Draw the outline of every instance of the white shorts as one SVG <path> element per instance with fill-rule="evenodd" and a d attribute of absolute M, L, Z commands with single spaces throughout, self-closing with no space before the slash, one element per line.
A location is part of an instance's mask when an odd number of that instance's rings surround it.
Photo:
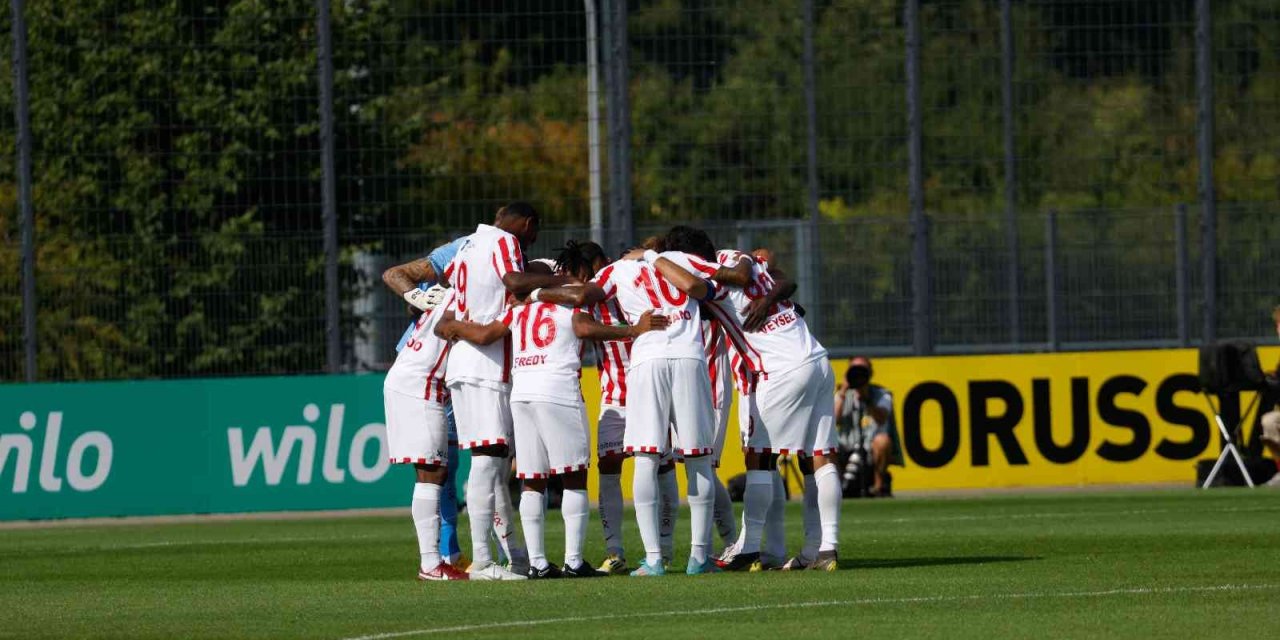
<path fill-rule="evenodd" d="M 448 431 L 445 408 L 439 403 L 384 388 L 384 407 L 386 423 L 387 445 L 391 464 L 411 464 L 439 465 L 447 463 Z"/>
<path fill-rule="evenodd" d="M 597 456 L 601 458 L 611 455 L 624 454 L 624 446 L 623 442 L 626 424 L 626 407 L 612 404 L 602 404 L 597 426 Z"/>
<path fill-rule="evenodd" d="M 512 401 L 511 408 L 516 436 L 515 446 L 517 477 L 523 479 L 538 479 L 588 469 L 590 452 L 590 437 L 585 405 L 573 406 L 547 402 L 531 401 Z"/>
<path fill-rule="evenodd" d="M 809 456 L 835 454 L 837 442 L 834 426 L 834 376 L 826 359 L 815 360 L 778 375 L 762 376 L 752 397 L 745 438 L 747 450 L 758 453 L 798 454 Z"/>
<path fill-rule="evenodd" d="M 460 449 L 468 449 L 479 446 L 502 445 L 511 445 L 513 438 L 513 431 L 509 397 L 510 393 L 509 388 L 503 390 L 472 384 L 462 381 L 454 381 L 449 384 Z"/>
<path fill-rule="evenodd" d="M 628 405 L 624 446 L 627 453 L 667 453 L 671 448 L 671 438 L 669 434 L 674 422 L 674 436 L 679 442 L 678 453 L 688 457 L 714 453 L 715 429 L 710 383 L 705 363 L 701 360 L 689 358 L 681 359 L 658 358 L 642 362 L 628 370 Z"/>

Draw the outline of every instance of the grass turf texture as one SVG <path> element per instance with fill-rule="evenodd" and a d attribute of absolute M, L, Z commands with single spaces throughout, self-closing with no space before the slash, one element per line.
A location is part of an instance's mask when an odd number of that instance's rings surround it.
<path fill-rule="evenodd" d="M 414 580 L 418 552 L 408 517 L 303 521 L 253 521 L 0 531 L 0 637 L 174 637 L 343 638 L 422 631 L 397 637 L 431 637 L 444 628 L 509 623 L 454 632 L 449 635 L 554 638 L 603 635 L 636 638 L 758 637 L 763 633 L 839 637 L 1242 637 L 1264 634 L 1280 593 L 1280 492 L 1219 491 L 1080 494 L 845 502 L 842 526 L 842 570 L 834 573 L 762 573 L 647 579 L 625 578 L 529 583 L 419 583 Z M 552 560 L 562 559 L 562 524 L 556 511 L 546 519 Z M 798 502 L 788 508 L 792 551 L 800 544 Z M 587 558 L 598 561 L 603 552 L 594 513 Z M 628 519 L 629 559 L 641 558 L 634 521 Z M 687 525 L 677 532 L 677 556 L 687 551 Z M 585 617 L 590 620 L 534 621 Z"/>

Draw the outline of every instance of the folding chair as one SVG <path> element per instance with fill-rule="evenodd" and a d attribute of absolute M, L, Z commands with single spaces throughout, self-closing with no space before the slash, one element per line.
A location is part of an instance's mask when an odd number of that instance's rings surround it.
<path fill-rule="evenodd" d="M 1265 380 L 1255 347 L 1251 342 L 1216 342 L 1202 346 L 1199 353 L 1199 380 L 1201 388 L 1225 442 L 1223 449 L 1202 487 L 1207 489 L 1211 486 L 1229 455 L 1233 458 L 1248 487 L 1253 488 L 1253 483 L 1236 445 L 1236 441 L 1242 426 L 1261 398 L 1261 394 L 1256 394 L 1245 410 L 1241 412 L 1238 423 L 1228 430 L 1213 397 L 1249 391 L 1258 392 L 1265 388 Z"/>

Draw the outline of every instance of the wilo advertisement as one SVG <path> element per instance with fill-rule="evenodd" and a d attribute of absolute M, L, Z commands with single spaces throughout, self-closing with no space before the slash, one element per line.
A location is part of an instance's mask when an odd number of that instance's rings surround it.
<path fill-rule="evenodd" d="M 0 519 L 374 507 L 404 504 L 412 474 L 408 470 L 395 483 L 386 452 L 380 374 L 183 381 L 9 385 L 0 388 Z"/>

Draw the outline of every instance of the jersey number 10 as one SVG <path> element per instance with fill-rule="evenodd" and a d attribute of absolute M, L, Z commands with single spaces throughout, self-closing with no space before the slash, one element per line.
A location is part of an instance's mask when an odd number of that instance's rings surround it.
<path fill-rule="evenodd" d="M 684 307 L 689 298 L 685 292 L 673 287 L 661 273 L 655 273 L 648 269 L 642 269 L 633 284 L 637 287 L 644 289 L 654 309 L 662 309 L 663 305 L 659 298 L 658 291 L 661 291 L 662 297 L 673 307 Z M 657 287 L 653 284 L 656 276 Z"/>

